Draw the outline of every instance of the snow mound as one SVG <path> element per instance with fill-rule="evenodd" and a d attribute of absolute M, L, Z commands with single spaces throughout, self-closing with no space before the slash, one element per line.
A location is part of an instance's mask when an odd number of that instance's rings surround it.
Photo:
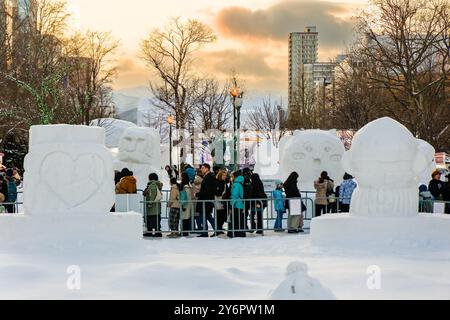
<path fill-rule="evenodd" d="M 287 266 L 286 279 L 275 289 L 271 295 L 271 299 L 280 300 L 335 300 L 336 298 L 332 292 L 327 288 L 325 287 L 317 280 L 308 275 L 308 267 L 306 264 L 299 261 L 294 261 Z"/>

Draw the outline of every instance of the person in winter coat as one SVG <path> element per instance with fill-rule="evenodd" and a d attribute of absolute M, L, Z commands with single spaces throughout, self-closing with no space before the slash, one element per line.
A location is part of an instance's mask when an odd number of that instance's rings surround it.
<path fill-rule="evenodd" d="M 189 165 L 186 165 L 184 172 L 186 172 L 188 174 L 189 180 L 192 183 L 193 182 L 195 178 L 196 172 L 194 168 L 188 164 Z"/>
<path fill-rule="evenodd" d="M 8 213 L 14 213 L 16 212 L 15 203 L 17 200 L 17 185 L 21 183 L 14 178 L 14 169 L 10 168 L 6 170 L 6 175 L 5 177 L 7 188 L 5 196 L 6 200 L 5 202 L 9 204 L 4 205 Z"/>
<path fill-rule="evenodd" d="M 203 178 L 199 193 L 196 194 L 197 198 L 202 201 L 197 203 L 197 212 L 199 212 L 203 223 L 203 232 L 198 236 L 203 237 L 208 237 L 208 221 L 214 230 L 215 226 L 215 221 L 212 215 L 213 210 L 214 206 L 215 192 L 215 175 L 211 172 L 211 168 L 209 164 L 203 164 L 201 170 L 202 170 Z"/>
<path fill-rule="evenodd" d="M 244 226 L 248 233 L 249 230 L 248 225 L 249 215 L 251 211 L 251 201 L 253 193 L 252 188 L 253 187 L 251 178 L 252 174 L 250 168 L 244 168 L 242 171 L 242 175 L 244 179 L 244 185 L 243 183 L 244 191 L 245 206 L 244 210 L 245 224 Z"/>
<path fill-rule="evenodd" d="M 327 213 L 327 207 L 329 203 L 328 201 L 328 197 L 334 189 L 334 183 L 328 179 L 328 175 L 326 172 L 322 172 L 318 180 L 314 182 L 314 187 L 316 190 L 316 197 L 315 202 L 316 216 L 320 216 Z"/>
<path fill-rule="evenodd" d="M 159 180 L 157 174 L 153 173 L 149 175 L 149 181 L 147 186 L 144 191 L 144 195 L 146 204 L 146 218 L 147 232 L 145 236 L 152 237 L 162 237 L 161 230 L 161 203 L 162 195 L 161 193 L 163 185 Z"/>
<path fill-rule="evenodd" d="M 437 170 L 432 173 L 432 179 L 429 183 L 428 189 L 431 193 L 435 201 L 436 200 L 441 200 L 442 198 L 442 193 L 445 187 L 444 183 L 440 179 L 441 173 Z"/>
<path fill-rule="evenodd" d="M 357 186 L 357 185 L 353 178 L 350 174 L 345 173 L 343 180 L 339 188 L 340 211 L 348 214 L 350 207 L 352 195 Z"/>
<path fill-rule="evenodd" d="M 8 185 L 6 180 L 2 173 L 0 173 L 0 206 L 1 204 L 1 203 L 6 202 L 7 197 L 8 193 Z"/>
<path fill-rule="evenodd" d="M 171 187 L 169 195 L 168 207 L 170 208 L 169 215 L 169 227 L 172 233 L 167 237 L 174 238 L 179 236 L 178 230 L 179 232 L 180 212 L 180 205 L 179 201 L 180 197 L 180 187 L 177 182 L 176 178 L 172 178 L 170 181 Z"/>
<path fill-rule="evenodd" d="M 251 228 L 254 233 L 255 229 L 257 234 L 263 235 L 263 212 L 267 205 L 267 196 L 264 189 L 264 186 L 258 174 L 252 174 L 251 178 L 252 188 L 252 193 L 250 205 L 251 217 Z M 262 199 L 258 202 L 257 199 Z"/>
<path fill-rule="evenodd" d="M 286 202 L 286 209 L 289 210 L 288 222 L 287 223 L 289 233 L 294 233 L 303 232 L 304 217 L 303 213 L 306 209 L 302 201 L 301 203 L 302 212 L 298 215 L 293 215 L 291 211 L 291 207 L 290 202 L 293 201 L 300 201 L 301 196 L 300 191 L 298 188 L 298 182 L 299 174 L 296 172 L 292 172 L 288 178 L 283 184 L 285 191 L 287 201 Z M 293 198 L 295 200 L 289 200 Z"/>
<path fill-rule="evenodd" d="M 244 177 L 237 172 L 234 172 L 232 176 L 233 182 L 232 180 L 231 198 L 232 216 L 231 218 L 232 230 L 227 233 L 230 238 L 239 237 L 246 237 L 245 226 L 244 227 L 245 222 L 244 211 L 245 207 L 244 194 Z"/>
<path fill-rule="evenodd" d="M 201 170 L 196 173 L 192 187 L 192 200 L 198 200 L 197 195 L 200 191 L 203 178 L 201 174 Z M 198 205 L 198 203 L 194 203 L 194 209 L 195 215 L 194 217 L 196 226 L 196 230 L 203 230 L 203 220 L 200 216 L 200 212 L 196 209 L 201 209 Z"/>
<path fill-rule="evenodd" d="M 444 201 L 446 202 L 445 207 L 445 212 L 446 214 L 450 214 L 450 183 L 449 178 L 450 180 L 450 175 L 449 173 L 446 177 L 446 180 L 444 184 L 444 188 L 442 192 L 442 196 Z"/>
<path fill-rule="evenodd" d="M 135 177 L 133 177 L 133 172 L 126 168 L 124 168 L 121 172 L 122 177 L 119 182 L 116 186 L 116 194 L 136 194 L 137 192 L 137 182 Z"/>
<path fill-rule="evenodd" d="M 187 173 L 183 171 L 181 178 L 181 183 L 179 197 L 180 210 L 181 212 L 180 217 L 182 221 L 182 236 L 185 237 L 189 236 L 189 232 L 195 230 L 194 211 L 194 204 L 192 203 L 193 195 L 193 191 L 192 187 L 190 183 L 190 179 Z"/>
<path fill-rule="evenodd" d="M 285 197 L 283 193 L 283 185 L 282 181 L 278 180 L 274 183 L 276 183 L 276 188 L 277 189 L 272 192 L 272 196 L 274 200 L 274 208 L 277 214 L 277 217 L 275 222 L 274 227 L 275 232 L 280 232 L 284 231 L 282 226 L 283 216 L 283 215 L 286 211 L 284 203 L 285 203 Z"/>
<path fill-rule="evenodd" d="M 428 189 L 426 185 L 420 185 L 419 188 L 419 212 L 430 213 L 434 212 L 433 211 L 433 198 L 432 194 L 428 191 Z"/>
<path fill-rule="evenodd" d="M 227 220 L 227 203 L 222 201 L 224 196 L 227 191 L 228 186 L 226 181 L 227 179 L 227 171 L 224 169 L 220 169 L 216 176 L 215 203 L 215 207 L 217 226 L 217 235 L 224 234 L 224 225 Z"/>

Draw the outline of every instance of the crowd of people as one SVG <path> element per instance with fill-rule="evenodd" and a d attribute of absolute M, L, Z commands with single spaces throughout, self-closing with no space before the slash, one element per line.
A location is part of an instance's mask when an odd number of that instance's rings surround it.
<path fill-rule="evenodd" d="M 445 176 L 445 181 L 441 181 L 441 173 L 439 170 L 435 170 L 431 176 L 432 178 L 429 183 L 428 187 L 424 185 L 419 186 L 419 193 L 420 201 L 419 212 L 434 212 L 433 204 L 437 201 L 442 201 L 446 202 L 444 206 L 444 213 L 450 214 L 450 173 Z"/>
<path fill-rule="evenodd" d="M 197 169 L 188 164 L 182 164 L 179 171 L 177 167 L 165 166 L 165 172 L 170 181 L 169 192 L 167 202 L 170 237 L 174 238 L 195 233 L 200 237 L 208 237 L 211 228 L 214 236 L 224 235 L 231 237 L 245 237 L 250 232 L 264 236 L 264 230 L 272 227 L 275 232 L 303 233 L 305 215 L 307 207 L 301 198 L 301 193 L 298 187 L 300 175 L 296 172 L 292 172 L 284 183 L 280 180 L 275 181 L 276 189 L 267 194 L 264 185 L 259 175 L 248 168 L 234 172 L 229 172 L 226 168 L 218 167 L 211 168 L 210 164 L 204 164 Z M 356 183 L 351 175 L 345 174 L 343 183 L 335 188 L 333 180 L 329 177 L 327 172 L 323 172 L 314 184 L 316 191 L 316 204 L 315 208 L 316 216 L 328 213 L 348 212 L 352 194 L 356 187 Z M 161 207 L 163 185 L 157 174 L 151 173 L 147 186 L 143 193 L 145 197 L 145 211 L 147 230 L 146 237 L 162 237 L 161 228 Z M 136 182 L 132 172 L 125 168 L 120 172 L 116 172 L 116 194 L 137 193 Z M 273 226 L 264 227 L 263 211 L 267 208 L 269 201 L 273 201 L 276 218 Z M 286 228 L 282 228 L 286 213 L 287 216 Z M 227 222 L 228 228 L 224 229 Z"/>
<path fill-rule="evenodd" d="M 15 204 L 17 201 L 18 188 L 22 181 L 22 179 L 17 168 L 14 167 L 8 168 L 2 166 L 0 169 L 0 214 L 5 212 L 10 213 L 16 213 L 16 206 Z"/>

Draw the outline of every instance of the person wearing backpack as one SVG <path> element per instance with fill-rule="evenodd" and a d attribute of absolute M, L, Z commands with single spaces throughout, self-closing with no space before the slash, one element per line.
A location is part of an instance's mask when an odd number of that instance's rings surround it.
<path fill-rule="evenodd" d="M 167 236 L 170 238 L 175 238 L 179 237 L 179 233 L 180 211 L 180 205 L 179 201 L 180 197 L 180 187 L 177 182 L 176 178 L 172 178 L 170 181 L 171 187 L 169 196 L 168 207 L 170 208 L 169 215 L 169 227 L 172 233 Z"/>
<path fill-rule="evenodd" d="M 182 221 L 182 230 L 181 236 L 185 237 L 189 236 L 189 232 L 195 230 L 194 211 L 194 206 L 192 202 L 192 198 L 193 190 L 191 185 L 189 176 L 187 172 L 183 172 L 181 178 L 181 183 L 179 196 L 180 212 L 181 210 L 180 217 Z"/>
<path fill-rule="evenodd" d="M 161 205 L 162 193 L 161 193 L 163 185 L 159 180 L 158 175 L 152 172 L 149 176 L 149 181 L 147 186 L 144 191 L 144 195 L 146 204 L 146 218 L 147 232 L 144 236 L 151 237 L 162 237 L 161 228 Z"/>
<path fill-rule="evenodd" d="M 11 168 L 6 170 L 6 176 L 7 194 L 5 195 L 6 199 L 6 203 L 9 203 L 5 205 L 4 206 L 8 213 L 15 213 L 15 203 L 17 200 L 17 182 L 13 175 L 14 175 L 14 170 Z"/>
<path fill-rule="evenodd" d="M 284 204 L 285 200 L 284 202 L 285 197 L 283 193 L 283 184 L 281 180 L 277 180 L 275 181 L 276 185 L 276 190 L 272 191 L 272 196 L 274 200 L 274 208 L 277 214 L 277 217 L 274 226 L 274 231 L 277 232 L 282 232 L 284 231 L 282 226 L 283 216 L 286 211 L 285 205 Z"/>
<path fill-rule="evenodd" d="M 245 207 L 244 194 L 244 177 L 238 172 L 233 172 L 232 177 L 231 199 L 232 215 L 231 219 L 232 229 L 228 231 L 228 237 L 232 238 L 237 237 L 246 237 L 245 227 L 244 226 L 245 220 L 244 211 Z"/>
<path fill-rule="evenodd" d="M 263 212 L 267 205 L 267 196 L 265 192 L 264 187 L 259 175 L 255 173 L 251 175 L 252 190 L 252 194 L 250 203 L 251 219 L 251 225 L 252 233 L 256 231 L 256 235 L 257 234 L 263 235 Z"/>
<path fill-rule="evenodd" d="M 315 209 L 316 213 L 316 217 L 320 216 L 328 212 L 327 207 L 329 205 L 328 198 L 330 193 L 334 188 L 334 183 L 328 179 L 328 175 L 326 172 L 322 172 L 318 180 L 314 182 L 314 187 L 316 190 Z"/>

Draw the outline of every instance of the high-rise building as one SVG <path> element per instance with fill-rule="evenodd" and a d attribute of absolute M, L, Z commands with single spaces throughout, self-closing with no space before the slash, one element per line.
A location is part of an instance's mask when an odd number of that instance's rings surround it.
<path fill-rule="evenodd" d="M 289 97 L 290 101 L 295 92 L 307 68 L 305 65 L 312 65 L 317 61 L 318 55 L 318 33 L 315 26 L 310 26 L 305 28 L 304 32 L 292 32 L 289 36 Z"/>

